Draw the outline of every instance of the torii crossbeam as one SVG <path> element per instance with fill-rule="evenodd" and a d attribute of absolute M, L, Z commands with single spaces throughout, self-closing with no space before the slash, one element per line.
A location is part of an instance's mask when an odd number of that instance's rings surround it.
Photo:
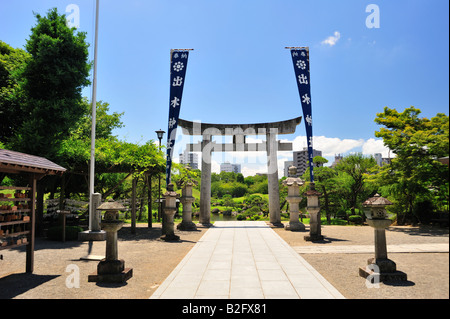
<path fill-rule="evenodd" d="M 292 151 L 292 143 L 288 143 L 277 141 L 277 134 L 294 134 L 297 126 L 301 123 L 302 116 L 290 120 L 270 123 L 246 124 L 217 124 L 194 122 L 179 119 L 179 125 L 183 130 L 183 134 L 202 136 L 202 141 L 197 144 L 187 144 L 187 150 L 191 152 L 202 152 L 202 164 L 200 206 L 200 211 L 199 222 L 206 227 L 211 227 L 210 217 L 211 209 L 211 152 L 252 152 L 263 151 L 267 152 L 268 177 L 269 203 L 269 210 L 270 222 L 275 226 L 282 226 L 279 202 L 279 193 L 278 174 L 277 151 Z M 245 136 L 250 136 L 253 135 L 266 135 L 266 142 L 258 143 L 246 143 Z M 233 136 L 233 143 L 219 144 L 212 141 L 212 136 Z"/>

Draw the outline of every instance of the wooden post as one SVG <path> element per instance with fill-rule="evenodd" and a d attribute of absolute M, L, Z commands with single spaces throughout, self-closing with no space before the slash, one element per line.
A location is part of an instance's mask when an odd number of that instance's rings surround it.
<path fill-rule="evenodd" d="M 136 234 L 136 187 L 137 179 L 134 177 L 133 176 L 132 183 L 132 203 L 131 222 L 131 232 L 132 234 Z"/>
<path fill-rule="evenodd" d="M 38 236 L 42 236 L 43 232 L 43 222 L 44 200 L 44 189 L 45 187 L 44 182 L 42 178 L 46 178 L 45 177 L 39 178 L 35 176 L 36 181 L 40 181 L 37 183 L 36 192 L 37 192 L 36 197 L 35 223 L 36 231 L 36 232 Z"/>
<path fill-rule="evenodd" d="M 58 210 L 57 212 L 59 215 L 60 220 L 61 218 L 62 230 L 62 242 L 65 242 L 66 240 L 66 216 L 70 214 L 71 213 L 70 211 Z"/>
<path fill-rule="evenodd" d="M 63 210 L 64 208 L 65 190 L 65 174 L 63 174 L 60 179 L 61 183 L 59 203 L 59 210 Z"/>
<path fill-rule="evenodd" d="M 152 228 L 152 192 L 152 187 L 151 182 L 152 184 L 151 174 L 147 175 L 147 179 L 148 195 L 148 228 Z"/>
<path fill-rule="evenodd" d="M 35 217 L 36 209 L 36 203 L 37 181 L 36 174 L 32 174 L 31 181 L 31 210 L 29 228 L 30 233 L 29 236 L 29 242 L 26 249 L 26 273 L 33 273 L 34 269 L 34 256 L 35 234 L 35 229 L 36 221 Z"/>

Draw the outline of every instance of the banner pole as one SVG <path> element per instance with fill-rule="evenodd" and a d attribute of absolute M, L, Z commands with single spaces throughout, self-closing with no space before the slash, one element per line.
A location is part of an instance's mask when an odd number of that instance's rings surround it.
<path fill-rule="evenodd" d="M 285 49 L 290 49 L 299 93 L 302 108 L 304 117 L 307 141 L 308 157 L 311 183 L 314 183 L 313 160 L 313 155 L 314 151 L 313 146 L 313 127 L 312 123 L 313 119 L 312 114 L 312 110 L 310 82 L 310 70 L 309 51 L 309 47 L 285 47 Z"/>
<path fill-rule="evenodd" d="M 171 49 L 170 54 L 170 88 L 169 111 L 168 131 L 167 140 L 166 172 L 166 184 L 169 185 L 171 178 L 171 171 L 173 151 L 175 144 L 176 135 L 178 124 L 180 110 L 181 106 L 187 66 L 189 57 L 189 51 L 193 51 L 195 49 Z"/>

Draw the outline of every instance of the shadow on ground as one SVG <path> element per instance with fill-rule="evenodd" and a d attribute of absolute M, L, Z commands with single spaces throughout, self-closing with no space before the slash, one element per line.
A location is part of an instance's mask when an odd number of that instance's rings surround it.
<path fill-rule="evenodd" d="M 413 236 L 422 236 L 445 237 L 449 237 L 449 227 L 445 228 L 425 225 L 421 226 L 413 227 L 399 227 L 397 226 L 388 228 L 387 231 L 402 233 Z"/>
<path fill-rule="evenodd" d="M 3 287 L 0 290 L 0 299 L 11 299 L 16 297 L 47 282 L 59 277 L 59 275 L 37 275 L 25 273 L 18 274 L 13 274 L 0 278 L 0 287 Z"/>

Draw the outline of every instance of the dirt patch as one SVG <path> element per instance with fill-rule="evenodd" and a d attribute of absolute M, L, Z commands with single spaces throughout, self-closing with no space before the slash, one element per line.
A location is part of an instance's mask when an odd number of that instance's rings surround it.
<path fill-rule="evenodd" d="M 397 264 L 397 269 L 406 273 L 409 281 L 403 282 L 380 283 L 379 288 L 368 288 L 364 279 L 359 276 L 359 267 L 366 267 L 368 259 L 374 255 L 366 254 L 301 254 L 314 268 L 348 299 L 449 299 L 449 253 L 392 253 L 387 256 Z M 309 225 L 305 232 L 291 232 L 278 227 L 272 229 L 291 246 L 316 246 L 325 245 L 329 246 L 338 245 L 374 245 L 373 229 L 368 226 L 331 226 L 323 225 L 321 234 L 326 237 L 323 241 L 315 243 L 305 241 L 303 237 L 309 233 Z M 386 235 L 388 245 L 400 244 L 449 243 L 449 229 L 430 227 L 403 227 L 397 226 L 388 228 Z"/>
<path fill-rule="evenodd" d="M 55 242 L 37 238 L 35 253 L 35 270 L 33 274 L 25 274 L 25 251 L 24 247 L 0 251 L 4 258 L 0 263 L 0 299 L 148 299 L 184 257 L 201 238 L 208 229 L 200 228 L 194 232 L 186 232 L 176 231 L 182 240 L 173 243 L 161 241 L 161 224 L 155 224 L 151 230 L 144 225 L 138 225 L 136 234 L 132 234 L 128 225 L 119 231 L 119 258 L 125 259 L 125 266 L 133 268 L 133 276 L 125 285 L 88 283 L 87 276 L 96 271 L 98 261 L 83 261 L 79 259 L 89 254 L 105 255 L 105 242 L 95 242 L 91 244 L 87 242 Z M 402 283 L 380 284 L 380 288 L 367 288 L 364 279 L 358 276 L 358 267 L 365 267 L 367 259 L 373 256 L 366 254 L 301 254 L 312 266 L 348 299 L 382 299 L 386 298 L 405 299 L 414 299 L 449 298 L 449 253 L 389 254 L 389 258 L 397 263 L 397 269 L 407 273 L 409 281 Z M 309 231 L 308 225 L 306 232 L 292 232 L 277 228 L 272 229 L 292 246 L 319 245 L 366 245 L 373 244 L 373 229 L 367 226 L 323 226 L 322 233 L 326 239 L 322 242 L 316 243 L 306 242 L 303 238 Z M 388 244 L 441 243 L 449 243 L 448 230 L 430 227 L 390 227 L 386 235 Z M 74 273 L 70 270 L 73 265 L 78 267 L 80 276 L 80 288 L 69 288 L 66 284 Z"/>
<path fill-rule="evenodd" d="M 133 268 L 133 277 L 125 284 L 103 284 L 91 283 L 87 281 L 88 275 L 96 271 L 98 261 L 83 261 L 79 258 L 89 255 L 105 255 L 105 242 L 65 242 L 67 243 L 49 241 L 45 239 L 37 239 L 35 247 L 35 272 L 31 275 L 25 273 L 25 248 L 1 251 L 4 257 L 0 262 L 0 298 L 5 299 L 16 298 L 23 299 L 145 299 L 150 297 L 153 293 L 203 235 L 207 229 L 201 228 L 194 232 L 176 231 L 182 240 L 178 242 L 166 242 L 159 239 L 161 235 L 161 224 L 154 224 L 153 228 L 149 229 L 144 225 L 138 225 L 136 234 L 132 234 L 130 226 L 126 226 L 118 233 L 119 239 L 118 247 L 119 253 L 119 258 L 125 260 L 125 267 Z M 69 269 L 72 264 L 79 268 L 80 288 L 68 288 L 65 281 L 70 279 L 74 272 Z"/>

